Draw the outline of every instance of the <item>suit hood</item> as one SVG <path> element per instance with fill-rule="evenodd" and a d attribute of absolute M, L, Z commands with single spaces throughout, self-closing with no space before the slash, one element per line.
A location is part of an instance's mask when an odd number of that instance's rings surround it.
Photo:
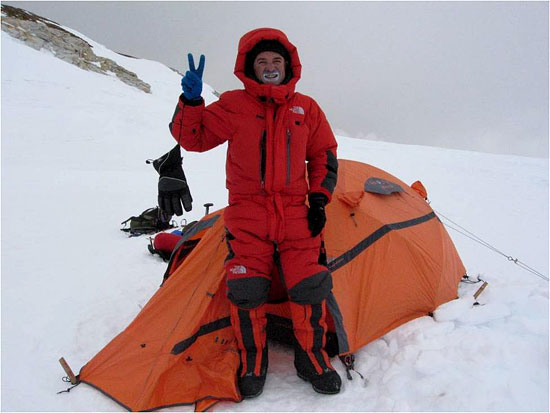
<path fill-rule="evenodd" d="M 277 29 L 271 28 L 260 28 L 251 31 L 242 36 L 239 42 L 238 49 L 238 53 L 235 65 L 234 73 L 243 83 L 246 91 L 256 97 L 272 98 L 276 103 L 283 103 L 295 94 L 295 87 L 301 75 L 301 65 L 296 47 L 291 43 L 283 32 Z M 276 85 L 268 84 L 263 84 L 245 75 L 246 54 L 253 49 L 256 44 L 263 40 L 273 40 L 277 41 L 285 47 L 289 54 L 290 58 L 289 70 L 293 73 L 288 83 Z"/>

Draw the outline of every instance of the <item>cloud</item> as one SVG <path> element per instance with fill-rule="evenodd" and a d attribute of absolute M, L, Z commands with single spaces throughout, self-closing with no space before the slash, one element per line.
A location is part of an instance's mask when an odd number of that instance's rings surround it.
<path fill-rule="evenodd" d="M 303 73 L 297 89 L 316 98 L 335 130 L 345 130 L 348 136 L 363 136 L 370 133 L 399 142 L 541 157 L 548 157 L 548 2 L 101 2 L 14 2 L 14 6 L 25 8 L 74 28 L 114 50 L 162 62 L 183 71 L 187 69 L 187 52 L 206 55 L 205 80 L 219 91 L 243 87 L 233 73 L 238 40 L 249 29 L 268 26 L 283 29 L 298 48 L 303 65 Z"/>

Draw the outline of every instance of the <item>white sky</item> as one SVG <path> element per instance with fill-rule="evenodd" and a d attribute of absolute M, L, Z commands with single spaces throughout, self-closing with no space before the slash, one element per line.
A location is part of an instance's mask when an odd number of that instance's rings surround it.
<path fill-rule="evenodd" d="M 283 30 L 297 47 L 302 61 L 303 71 L 298 90 L 315 98 L 324 110 L 335 132 L 348 136 L 399 142 L 541 157 L 548 157 L 548 16 L 548 2 L 25 2 L 3 2 L 23 8 L 75 29 L 113 50 L 148 59 L 156 60 L 183 71 L 187 69 L 187 52 L 207 56 L 204 80 L 220 92 L 243 86 L 233 73 L 238 40 L 245 32 L 258 27 L 275 27 Z M 175 102 L 181 86 L 174 84 Z"/>

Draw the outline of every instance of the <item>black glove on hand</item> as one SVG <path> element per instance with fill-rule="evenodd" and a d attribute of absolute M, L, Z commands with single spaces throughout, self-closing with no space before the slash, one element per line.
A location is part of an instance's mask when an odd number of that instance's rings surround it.
<path fill-rule="evenodd" d="M 188 213 L 192 208 L 192 198 L 190 192 L 182 166 L 182 162 L 180 146 L 176 145 L 173 149 L 159 158 L 153 161 L 153 166 L 160 176 L 158 184 L 158 204 L 161 210 L 168 214 L 174 214 L 180 217 L 183 213 L 181 204 Z"/>
<path fill-rule="evenodd" d="M 327 196 L 321 193 L 313 193 L 309 195 L 308 227 L 311 232 L 312 237 L 315 237 L 320 234 L 325 225 L 326 221 L 325 206 L 328 202 Z"/>

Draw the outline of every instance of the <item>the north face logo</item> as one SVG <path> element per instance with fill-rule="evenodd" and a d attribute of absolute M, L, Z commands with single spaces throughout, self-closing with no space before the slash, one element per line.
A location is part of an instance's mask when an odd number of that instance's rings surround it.
<path fill-rule="evenodd" d="M 304 115 L 305 113 L 304 109 L 300 106 L 294 106 L 288 109 L 294 113 Z"/>
<path fill-rule="evenodd" d="M 229 269 L 229 271 L 233 274 L 246 274 L 247 272 L 246 267 L 245 267 L 241 265 L 236 265 Z"/>

